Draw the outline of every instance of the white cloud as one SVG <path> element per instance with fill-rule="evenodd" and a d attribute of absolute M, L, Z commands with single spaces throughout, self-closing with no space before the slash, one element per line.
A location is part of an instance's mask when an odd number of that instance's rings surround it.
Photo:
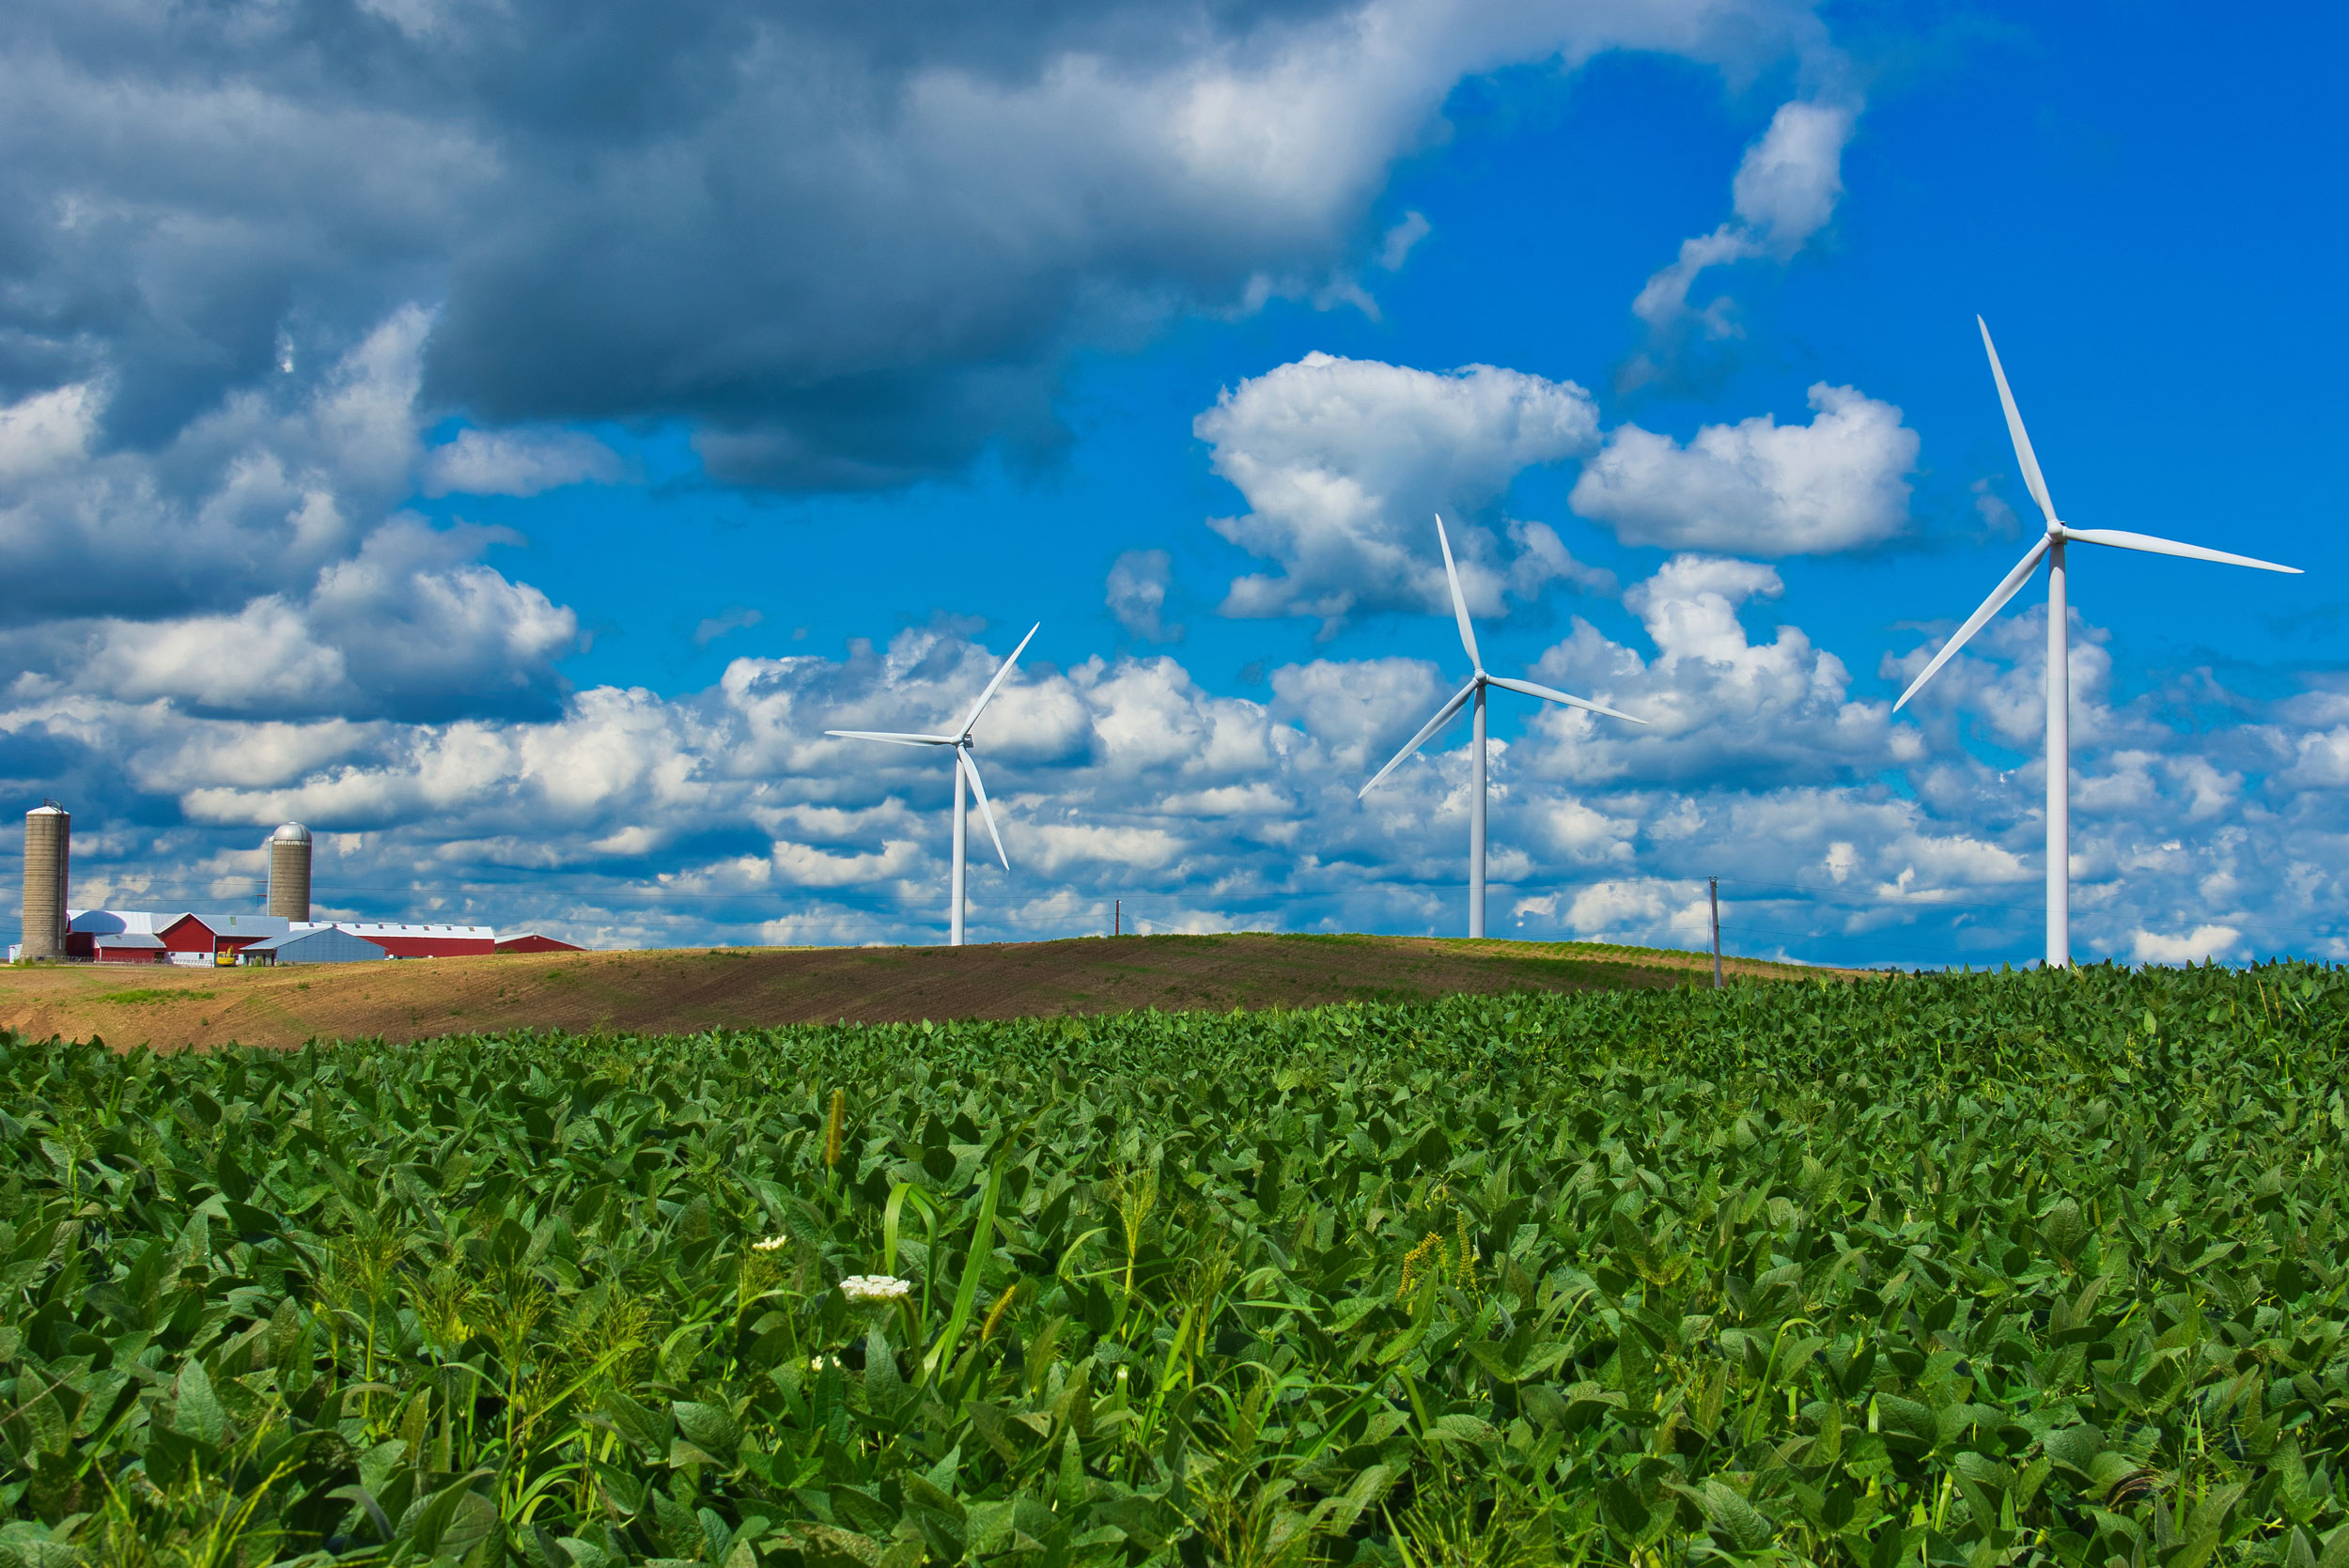
<path fill-rule="evenodd" d="M 1829 222 L 1843 189 L 1839 158 L 1855 127 L 1856 112 L 1850 105 L 1794 101 L 1781 106 L 1762 139 L 1748 150 L 1733 181 L 1734 212 L 1761 241 L 1781 254 L 1791 254 Z"/>
<path fill-rule="evenodd" d="M 1524 469 L 1583 455 L 1597 442 L 1597 411 L 1579 385 L 1482 365 L 1444 373 L 1315 353 L 1227 390 L 1194 421 L 1194 432 L 1210 445 L 1211 464 L 1250 502 L 1250 512 L 1210 523 L 1225 538 L 1282 568 L 1233 582 L 1222 613 L 1241 616 L 1303 615 L 1322 618 L 1326 634 L 1365 610 L 1448 608 L 1449 601 L 1433 532 L 1434 516 L 1444 513 L 1472 612 L 1501 614 L 1512 569 L 1490 533 L 1470 520 L 1492 510 Z M 1541 562 L 1536 578 L 1585 574 L 1548 530 L 1513 540 Z"/>
<path fill-rule="evenodd" d="M 2183 935 L 2166 935 L 2140 928 L 2130 934 L 2130 958 L 2138 964 L 2175 965 L 2226 958 L 2236 954 L 2242 934 L 2232 925 L 2202 924 Z"/>
<path fill-rule="evenodd" d="M 1901 409 L 1821 381 L 1809 390 L 1814 418 L 1809 426 L 1780 426 L 1766 413 L 1732 426 L 1706 426 L 1685 446 L 1629 424 L 1616 428 L 1573 487 L 1570 503 L 1579 513 L 1610 524 L 1625 542 L 1773 556 L 1827 553 L 1860 548 L 1891 537 L 1906 524 L 1910 489 L 1905 476 L 1915 468 L 1920 443 L 1917 433 L 1901 426 Z"/>
<path fill-rule="evenodd" d="M 1383 271 L 1399 271 L 1415 246 L 1432 231 L 1432 225 L 1422 211 L 1410 210 L 1383 236 L 1377 256 L 1377 263 Z"/>
<path fill-rule="evenodd" d="M 1759 602 L 1779 598 L 1784 588 L 1775 569 L 1754 562 L 1680 554 L 1626 593 L 1623 602 L 1640 617 L 1653 652 L 1616 644 L 1578 617 L 1569 635 L 1547 652 L 1534 667 L 1534 678 L 1650 721 L 1641 728 L 1579 712 L 1551 711 L 1537 723 L 1544 767 L 1594 784 L 1637 777 L 1684 779 L 1735 776 L 1750 786 L 1863 777 L 1916 755 L 1913 733 L 1890 730 L 1888 702 L 1853 700 L 1848 672 L 1834 653 L 1816 647 L 1798 627 L 1780 625 L 1770 642 L 1755 642 L 1740 617 Z"/>
<path fill-rule="evenodd" d="M 158 623 L 118 622 L 104 626 L 85 672 L 88 684 L 132 702 L 174 698 L 200 706 L 234 710 L 316 710 L 319 697 L 340 698 L 346 693 L 345 664 L 339 650 L 315 643 L 305 617 L 280 598 L 271 596 L 254 601 L 236 615 L 197 616 Z"/>
<path fill-rule="evenodd" d="M 435 497 L 453 493 L 526 497 L 582 482 L 614 483 L 625 476 L 625 466 L 617 454 L 592 436 L 574 430 L 521 431 L 466 428 L 452 442 L 426 453 L 422 472 L 422 493 Z"/>
<path fill-rule="evenodd" d="M 698 646 L 704 646 L 736 630 L 755 627 L 764 621 L 763 613 L 755 609 L 735 606 L 722 611 L 718 615 L 705 618 L 698 623 L 692 635 L 692 641 Z"/>
<path fill-rule="evenodd" d="M 671 698 L 604 687 L 570 693 L 548 719 L 252 721 L 145 694 L 209 652 L 206 636 L 298 651 L 292 601 L 233 625 L 185 627 L 186 646 L 117 644 L 121 690 L 18 693 L 0 703 L 0 777 L 37 756 L 43 787 L 76 806 L 78 877 L 209 900 L 241 896 L 267 827 L 291 816 L 319 831 L 321 900 L 361 900 L 374 912 L 445 911 L 616 941 L 930 939 L 942 912 L 950 775 L 932 755 L 824 739 L 828 726 L 926 727 L 967 707 L 1019 629 L 979 643 L 951 627 L 916 628 L 839 658 L 736 659 L 714 687 Z M 1520 934 L 1700 944 L 1704 877 L 1720 876 L 1729 951 L 1940 963 L 2034 952 L 2040 908 L 2036 779 L 1983 765 L 1952 740 L 1853 698 L 1842 662 L 1790 625 L 1759 641 L 1739 622 L 1779 591 L 1775 571 L 1755 563 L 1683 555 L 1628 592 L 1641 632 L 1620 645 L 1579 625 L 1537 665 L 1538 677 L 1652 715 L 1653 732 L 1563 714 L 1511 727 L 1521 707 L 1504 694 L 1492 760 L 1494 911 Z M 974 870 L 972 926 L 982 938 L 1104 929 L 1112 898 L 1152 928 L 1458 929 L 1467 818 L 1465 722 L 1363 801 L 1360 784 L 1447 693 L 1425 661 L 1318 660 L 1272 671 L 1269 703 L 1211 694 L 1174 660 L 1157 656 L 1021 670 L 980 725 L 979 751 L 1014 867 Z M 2283 783 L 2308 750 L 2287 711 L 2331 712 L 2314 700 L 2182 736 L 2166 729 L 2163 691 L 2111 707 L 2108 688 L 2083 687 L 2074 918 L 2080 953 L 2151 961 L 2301 947 L 2348 937 L 2349 782 Z M 1977 722 L 1999 681 L 1959 688 Z M 2012 651 L 1995 641 L 1981 655 L 1986 672 Z"/>
<path fill-rule="evenodd" d="M 71 384 L 32 396 L 0 410 L 0 484 L 16 485 L 83 459 L 95 429 L 101 401 L 87 384 Z"/>
<path fill-rule="evenodd" d="M 1132 550 L 1121 553 L 1113 563 L 1106 582 L 1106 603 L 1122 627 L 1143 641 L 1163 643 L 1181 641 L 1185 629 L 1178 624 L 1170 628 L 1161 620 L 1171 579 L 1171 557 L 1164 550 Z"/>
<path fill-rule="evenodd" d="M 1650 346 L 1624 370 L 1624 384 L 1634 386 L 1664 377 L 1690 334 L 1715 340 L 1741 334 L 1735 301 L 1724 294 L 1697 308 L 1688 300 L 1699 274 L 1711 268 L 1756 258 L 1789 259 L 1830 220 L 1843 192 L 1841 156 L 1857 122 L 1857 105 L 1843 101 L 1796 100 L 1781 105 L 1762 137 L 1749 147 L 1733 180 L 1733 218 L 1707 234 L 1685 240 L 1673 262 L 1651 275 L 1634 301 L 1633 311 L 1650 330 Z"/>
<path fill-rule="evenodd" d="M 1315 660 L 1275 670 L 1271 678 L 1275 697 L 1272 713 L 1297 723 L 1325 748 L 1342 769 L 1360 773 L 1365 780 L 1453 694 L 1433 666 L 1421 660 L 1389 658 L 1364 660 Z"/>

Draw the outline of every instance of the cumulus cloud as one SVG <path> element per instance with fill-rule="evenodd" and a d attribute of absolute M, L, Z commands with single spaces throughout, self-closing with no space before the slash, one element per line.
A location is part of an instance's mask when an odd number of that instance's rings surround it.
<path fill-rule="evenodd" d="M 1856 112 L 1850 105 L 1795 101 L 1780 106 L 1764 136 L 1746 154 L 1733 182 L 1734 210 L 1757 241 L 1781 254 L 1791 254 L 1828 223 L 1843 192 L 1839 159 L 1855 125 Z"/>
<path fill-rule="evenodd" d="M 119 691 L 12 690 L 0 706 L 0 781 L 70 798 L 80 828 L 76 885 L 181 901 L 238 900 L 263 872 L 266 831 L 290 816 L 319 831 L 321 907 L 529 924 L 603 942 L 928 939 L 942 924 L 951 775 L 931 754 L 826 738 L 826 727 L 928 728 L 965 710 L 1012 643 L 941 624 L 829 658 L 735 659 L 713 687 L 672 697 L 604 686 L 561 695 L 543 718 L 242 718 L 237 691 L 147 698 L 190 661 L 185 650 L 123 647 Z M 1762 637 L 1743 626 L 1780 588 L 1766 565 L 1678 556 L 1627 592 L 1641 631 L 1617 644 L 1579 625 L 1536 665 L 1538 677 L 1656 718 L 1652 731 L 1499 702 L 1492 762 L 1493 916 L 1519 935 L 1696 943 L 1703 878 L 1719 876 L 1731 951 L 1938 963 L 2034 951 L 2040 909 L 2038 780 L 1980 761 L 1936 718 L 1890 723 L 1882 700 L 1856 697 L 1843 662 L 1791 625 Z M 1447 691 L 1426 661 L 1316 660 L 1271 671 L 1268 702 L 1215 695 L 1161 655 L 1021 669 L 981 722 L 976 740 L 1014 867 L 974 872 L 972 927 L 983 936 L 1044 936 L 1104 928 L 1112 897 L 1149 929 L 1459 929 L 1469 804 L 1465 722 L 1361 801 L 1359 785 Z M 2320 693 L 2182 736 L 2160 691 L 2123 703 L 2095 683 L 2081 688 L 2074 918 L 2081 955 L 2143 961 L 2341 945 L 2349 777 L 2286 783 L 2342 719 Z M 202 631 L 300 660 L 292 603 Z M 1977 723 L 1997 684 L 1958 688 Z M 2029 639 L 1986 644 L 1980 660 L 2001 667 Z"/>
<path fill-rule="evenodd" d="M 1761 257 L 1786 261 L 1830 221 L 1843 192 L 1841 156 L 1857 122 L 1857 104 L 1840 100 L 1797 100 L 1781 105 L 1764 134 L 1747 150 L 1733 181 L 1733 217 L 1709 233 L 1684 241 L 1674 260 L 1649 278 L 1633 303 L 1633 313 L 1649 328 L 1650 345 L 1625 368 L 1621 380 L 1627 388 L 1663 379 L 1690 337 L 1716 340 L 1741 334 L 1735 300 L 1724 294 L 1699 307 L 1689 298 L 1700 273 L 1716 267 Z"/>
<path fill-rule="evenodd" d="M 393 312 L 301 390 L 230 392 L 151 452 L 106 447 L 102 427 L 114 395 L 89 382 L 29 396 L 0 413 L 0 549 L 9 563 L 12 591 L 0 610 L 0 623 L 19 625 L 91 614 L 146 617 L 190 613 L 233 613 L 257 594 L 302 591 L 410 491 L 419 446 L 415 409 L 427 314 L 406 307 Z"/>
<path fill-rule="evenodd" d="M 613 483 L 624 476 L 625 467 L 617 454 L 590 435 L 577 431 L 492 431 L 468 427 L 448 443 L 433 448 L 424 457 L 422 492 L 432 497 L 449 494 L 527 496 L 583 482 Z"/>
<path fill-rule="evenodd" d="M 0 412 L 0 537 L 16 588 L 0 615 L 0 635 L 23 695 L 82 694 L 257 716 L 432 719 L 465 712 L 516 716 L 553 712 L 563 687 L 554 664 L 577 644 L 575 613 L 481 562 L 489 549 L 524 542 L 509 530 L 435 529 L 391 505 L 412 488 L 421 456 L 416 404 L 426 315 L 402 308 L 303 388 L 273 396 L 234 392 L 156 451 L 98 450 L 105 395 L 86 385 L 33 396 Z"/>
<path fill-rule="evenodd" d="M 1616 428 L 1576 482 L 1569 502 L 1579 514 L 1610 524 L 1625 542 L 1769 556 L 1830 553 L 1876 544 L 1897 534 L 1907 520 L 1908 483 L 1921 446 L 1917 433 L 1904 427 L 1899 407 L 1867 397 L 1855 389 L 1820 382 L 1809 389 L 1814 417 L 1808 426 L 1779 426 L 1767 413 L 1730 426 L 1705 426 L 1686 446 L 1630 424 Z"/>
<path fill-rule="evenodd" d="M 2137 963 L 2171 965 L 2200 962 L 2205 963 L 2235 955 L 2242 934 L 2232 926 L 2213 924 L 2199 925 L 2184 935 L 2166 935 L 2141 929 L 2131 934 L 2130 958 Z"/>
<path fill-rule="evenodd" d="M 1802 0 L 1669 0 L 1656 5 L 1567 8 L 1505 0 L 1197 0 L 1034 8 L 616 5 L 583 27 L 576 8 L 531 0 L 484 7 L 406 0 L 333 9 L 117 8 L 99 29 L 69 0 L 30 0 L 10 9 L 0 83 L 9 135 L 0 264 L 0 396 L 106 384 L 103 444 L 156 445 L 235 389 L 303 382 L 405 302 L 437 309 L 427 365 L 433 401 L 493 427 L 611 418 L 683 421 L 724 477 L 793 488 L 892 485 L 957 467 L 993 441 L 1034 452 L 1058 440 L 1052 384 L 1072 346 L 1131 338 L 1176 311 L 1246 309 L 1280 294 L 1310 299 L 1384 248 L 1361 232 L 1394 161 L 1441 133 L 1440 104 L 1462 76 L 1523 61 L 1577 64 L 1609 48 L 1666 51 L 1737 75 L 1825 49 L 1823 26 Z"/>
<path fill-rule="evenodd" d="M 1328 636 L 1352 615 L 1380 609 L 1447 609 L 1450 601 L 1434 536 L 1433 517 L 1444 513 L 1470 609 L 1481 615 L 1502 613 L 1505 588 L 1527 598 L 1554 577 L 1588 585 L 1601 580 L 1569 555 L 1553 532 L 1518 526 L 1506 536 L 1519 551 L 1511 561 L 1489 531 L 1469 520 L 1494 509 L 1523 470 L 1581 455 L 1597 444 L 1597 414 L 1589 395 L 1579 385 L 1484 365 L 1443 373 L 1314 353 L 1227 390 L 1193 424 L 1216 471 L 1240 490 L 1252 509 L 1210 523 L 1223 537 L 1283 568 L 1235 580 L 1222 608 L 1229 616 L 1318 616 Z"/>
<path fill-rule="evenodd" d="M 1138 550 L 1122 552 L 1112 565 L 1106 582 L 1106 603 L 1121 626 L 1131 635 L 1147 642 L 1163 643 L 1180 641 L 1185 632 L 1182 625 L 1169 627 L 1161 620 L 1171 579 L 1171 557 L 1164 550 Z"/>

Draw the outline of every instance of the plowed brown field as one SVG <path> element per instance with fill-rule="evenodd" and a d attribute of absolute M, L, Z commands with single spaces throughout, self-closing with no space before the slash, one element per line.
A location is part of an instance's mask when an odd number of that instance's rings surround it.
<path fill-rule="evenodd" d="M 1227 1010 L 1471 992 L 1670 986 L 1710 980 L 1707 956 L 1611 946 L 1373 937 L 1241 935 L 1096 939 L 959 948 L 731 949 L 537 955 L 258 969 L 204 970 L 85 965 L 0 968 L 0 1025 L 37 1038 L 101 1036 L 112 1044 L 296 1046 L 311 1038 L 414 1038 L 528 1028 L 662 1033 L 810 1021 L 1028 1017 L 1144 1008 Z M 1730 959 L 1735 975 L 1789 976 L 1818 971 Z"/>

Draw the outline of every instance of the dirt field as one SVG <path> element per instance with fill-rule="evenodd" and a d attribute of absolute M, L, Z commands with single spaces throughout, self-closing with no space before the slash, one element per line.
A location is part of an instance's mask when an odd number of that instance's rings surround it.
<path fill-rule="evenodd" d="M 1081 939 L 959 948 L 733 949 L 513 955 L 260 969 L 210 970 L 80 965 L 0 967 L 0 1025 L 38 1038 L 101 1036 L 111 1044 L 296 1046 L 310 1038 L 414 1038 L 528 1027 L 663 1033 L 808 1021 L 1027 1017 L 1142 1008 L 1222 1010 L 1470 992 L 1668 986 L 1709 979 L 1707 957 L 1601 945 L 1359 937 L 1233 935 Z M 1779 965 L 1731 959 L 1730 972 L 1759 977 L 1817 973 Z"/>

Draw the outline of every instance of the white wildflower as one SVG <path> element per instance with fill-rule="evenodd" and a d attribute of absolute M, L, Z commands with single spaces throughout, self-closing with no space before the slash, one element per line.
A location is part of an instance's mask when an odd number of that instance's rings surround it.
<path fill-rule="evenodd" d="M 839 1290 L 852 1305 L 887 1305 L 909 1299 L 911 1288 L 909 1281 L 886 1275 L 861 1275 L 847 1278 L 840 1281 Z"/>
<path fill-rule="evenodd" d="M 788 1244 L 788 1236 L 780 1234 L 754 1242 L 752 1247 L 753 1250 L 766 1252 L 781 1250 Z"/>

